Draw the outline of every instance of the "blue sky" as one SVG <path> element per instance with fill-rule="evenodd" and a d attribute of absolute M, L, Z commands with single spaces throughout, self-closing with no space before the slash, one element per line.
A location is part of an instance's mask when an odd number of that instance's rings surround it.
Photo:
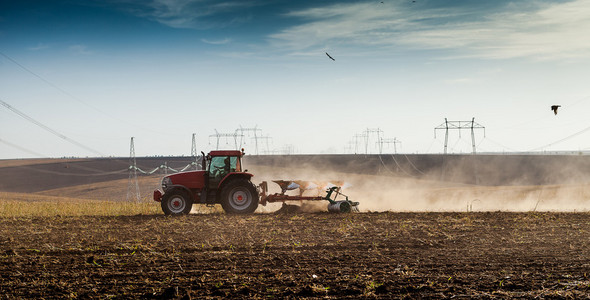
<path fill-rule="evenodd" d="M 379 137 L 399 140 L 398 153 L 442 153 L 445 132 L 433 130 L 445 120 L 457 121 L 474 120 L 487 128 L 475 132 L 478 152 L 590 150 L 590 86 L 588 82 L 590 66 L 590 3 L 586 1 L 369 1 L 231 1 L 181 0 L 65 1 L 4 1 L 0 3 L 0 100 L 30 118 L 26 118 L 0 105 L 0 158 L 87 156 L 128 156 L 130 137 L 135 137 L 136 155 L 190 155 L 192 133 L 197 133 L 197 148 L 206 152 L 216 146 L 215 132 L 234 133 L 237 128 L 259 128 L 258 135 L 271 137 L 260 141 L 258 152 L 334 153 L 377 152 L 377 134 L 370 133 L 367 141 L 358 137 L 368 129 L 381 129 Z M 471 151 L 470 131 L 450 131 L 449 153 L 467 153 Z M 245 133 L 245 151 L 255 153 L 254 135 Z M 221 138 L 221 147 L 233 147 L 233 139 Z M 562 105 L 556 116 L 549 108 L 552 104 Z M 393 152 L 393 144 L 385 143 L 382 151 Z M 325 52 L 336 58 L 330 61 Z"/>

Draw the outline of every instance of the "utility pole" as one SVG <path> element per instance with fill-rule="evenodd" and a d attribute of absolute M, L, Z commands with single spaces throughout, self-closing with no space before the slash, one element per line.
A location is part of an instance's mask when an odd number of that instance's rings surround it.
<path fill-rule="evenodd" d="M 354 140 L 355 148 L 355 153 L 353 154 L 358 154 L 359 152 L 359 142 L 361 139 L 365 139 L 366 135 L 366 133 L 362 134 L 356 134 L 353 136 Z"/>
<path fill-rule="evenodd" d="M 238 130 L 234 131 L 234 133 L 219 133 L 215 128 L 215 134 L 209 136 L 211 139 L 211 137 L 215 137 L 216 139 L 216 150 L 219 150 L 219 144 L 220 138 L 224 137 L 227 138 L 233 138 L 234 140 L 235 150 L 239 150 L 237 140 L 238 137 L 242 138 L 243 136 L 242 134 L 238 134 Z"/>
<path fill-rule="evenodd" d="M 394 154 L 397 154 L 397 144 L 401 144 L 401 141 L 400 141 L 395 138 L 391 139 L 392 138 L 386 139 L 387 138 L 382 138 L 377 142 L 379 146 L 379 154 L 383 154 L 382 153 L 383 144 L 393 144 L 394 146 Z"/>
<path fill-rule="evenodd" d="M 127 192 L 127 196 L 126 200 L 129 201 L 133 196 L 133 188 L 135 188 L 135 198 L 136 202 L 140 202 L 140 193 L 137 176 L 137 170 L 135 152 L 134 141 L 134 137 L 131 137 L 130 145 L 129 172 L 128 188 Z"/>
<path fill-rule="evenodd" d="M 474 181 L 475 185 L 479 183 L 477 171 L 476 153 L 475 134 L 475 129 L 483 129 L 485 138 L 485 127 L 475 122 L 473 117 L 471 121 L 450 121 L 445 118 L 445 122 L 438 126 L 434 128 L 435 137 L 436 139 L 436 130 L 445 130 L 445 134 L 444 155 L 442 156 L 441 179 L 444 179 L 447 162 L 446 159 L 448 140 L 449 129 L 453 129 L 459 131 L 459 137 L 461 136 L 460 133 L 462 129 L 466 129 L 470 130 L 471 134 L 472 148 L 472 161 Z"/>
<path fill-rule="evenodd" d="M 448 141 L 449 129 L 456 129 L 459 133 L 459 137 L 461 137 L 461 129 L 468 129 L 471 131 L 472 149 L 472 154 L 476 154 L 475 134 L 474 133 L 475 129 L 484 129 L 484 138 L 485 136 L 485 127 L 481 125 L 474 121 L 474 116 L 471 121 L 449 121 L 445 117 L 445 122 L 438 126 L 434 128 L 435 139 L 436 137 L 436 130 L 445 130 L 444 154 L 447 154 Z"/>
<path fill-rule="evenodd" d="M 193 160 L 192 164 L 193 163 L 195 167 L 195 170 L 199 170 L 199 163 L 197 154 L 196 141 L 196 133 L 193 133 L 192 136 L 191 156 L 191 157 Z"/>
<path fill-rule="evenodd" d="M 266 149 L 266 153 L 269 153 L 270 151 L 269 144 L 269 140 L 270 140 L 273 138 L 268 135 L 264 136 L 257 137 L 259 138 L 257 139 L 261 140 L 265 141 Z"/>
<path fill-rule="evenodd" d="M 371 134 L 375 134 L 376 132 L 377 137 L 377 141 L 381 140 L 380 139 L 380 135 L 383 131 L 379 128 L 373 128 L 375 129 L 367 128 L 364 133 L 365 141 L 365 154 L 369 154 L 368 148 L 370 136 Z"/>
<path fill-rule="evenodd" d="M 259 137 L 258 137 L 257 133 L 261 131 L 261 129 L 259 129 L 258 130 L 257 125 L 251 128 L 245 128 L 240 125 L 240 127 L 238 130 L 240 131 L 242 138 L 244 135 L 244 132 L 249 133 L 249 132 L 253 132 L 255 141 L 255 154 L 257 155 L 259 154 L 258 149 L 258 141 Z M 240 149 L 242 146 L 242 139 L 241 137 L 240 142 Z"/>
<path fill-rule="evenodd" d="M 193 133 L 192 136 L 192 140 L 191 153 L 191 157 L 193 157 L 193 158 L 197 156 L 196 141 L 196 133 Z"/>

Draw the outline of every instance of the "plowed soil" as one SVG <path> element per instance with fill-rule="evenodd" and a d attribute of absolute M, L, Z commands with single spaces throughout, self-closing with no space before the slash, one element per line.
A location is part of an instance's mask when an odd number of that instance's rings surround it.
<path fill-rule="evenodd" d="M 180 217 L 165 217 L 161 215 L 148 215 L 109 217 L 92 217 L 0 218 L 0 298 L 207 298 L 357 298 L 361 297 L 392 298 L 447 297 L 482 298 L 587 297 L 590 293 L 590 214 L 584 213 L 384 213 L 331 214 L 327 213 L 230 215 L 222 214 L 196 214 Z"/>

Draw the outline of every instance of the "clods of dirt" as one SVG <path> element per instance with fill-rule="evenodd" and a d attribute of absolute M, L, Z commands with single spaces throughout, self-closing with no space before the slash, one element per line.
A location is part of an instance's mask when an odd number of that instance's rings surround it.
<path fill-rule="evenodd" d="M 369 298 L 385 299 L 394 298 L 582 298 L 590 294 L 590 213 L 377 213 L 333 214 L 327 213 L 258 214 L 250 215 L 202 214 L 169 218 L 159 215 L 93 217 L 0 218 L 0 237 L 11 237 L 10 243 L 0 243 L 0 298 L 132 298 L 171 299 L 227 298 L 249 299 L 272 298 L 331 298 L 346 299 Z"/>

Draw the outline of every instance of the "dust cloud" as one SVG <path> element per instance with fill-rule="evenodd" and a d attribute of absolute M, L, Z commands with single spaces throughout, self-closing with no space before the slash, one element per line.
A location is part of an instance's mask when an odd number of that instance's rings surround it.
<path fill-rule="evenodd" d="M 359 208 L 361 212 L 380 212 L 385 211 L 408 212 L 447 212 L 470 211 L 555 211 L 572 212 L 588 211 L 590 207 L 590 187 L 584 183 L 570 183 L 546 185 L 504 185 L 486 186 L 428 179 L 420 179 L 383 174 L 371 175 L 339 172 L 321 171 L 316 168 L 293 168 L 253 165 L 249 165 L 249 172 L 256 174 L 252 180 L 256 184 L 267 180 L 270 193 L 279 193 L 281 188 L 271 180 L 304 180 L 325 182 L 336 181 L 345 182 L 345 187 L 342 191 L 350 200 L 360 202 Z M 292 201 L 288 204 L 300 204 L 303 211 L 327 211 L 327 201 L 305 202 Z M 274 212 L 281 208 L 281 203 L 270 203 L 265 206 L 259 206 L 258 212 Z M 304 195 L 326 195 L 324 190 L 305 191 Z M 291 195 L 298 195 L 298 190 L 286 192 Z M 436 178 L 425 173 L 424 178 Z"/>

